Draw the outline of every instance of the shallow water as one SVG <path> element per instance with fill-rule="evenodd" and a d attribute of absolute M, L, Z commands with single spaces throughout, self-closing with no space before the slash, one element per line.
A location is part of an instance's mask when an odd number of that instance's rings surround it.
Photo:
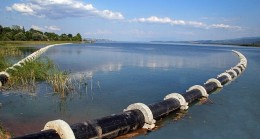
<path fill-rule="evenodd" d="M 41 130 L 47 121 L 58 119 L 62 119 L 70 123 L 80 122 L 105 116 L 115 113 L 122 112 L 124 108 L 133 103 L 140 102 L 147 104 L 162 100 L 164 96 L 172 92 L 184 92 L 191 86 L 197 84 L 202 84 L 210 78 L 214 77 L 240 62 L 238 57 L 229 50 L 235 49 L 243 53 L 248 58 L 248 66 L 245 72 L 238 78 L 229 85 L 224 87 L 219 93 L 210 95 L 211 103 L 200 105 L 195 105 L 190 108 L 183 118 L 175 121 L 173 116 L 169 116 L 162 123 L 162 127 L 157 130 L 145 135 L 138 136 L 135 138 L 147 138 L 151 139 L 160 138 L 218 138 L 257 138 L 260 130 L 260 113 L 258 106 L 260 106 L 260 97 L 259 90 L 257 85 L 260 81 L 259 71 L 260 65 L 260 49 L 256 48 L 251 48 L 231 46 L 198 45 L 176 44 L 134 43 L 97 43 L 95 44 L 77 44 L 58 46 L 51 48 L 43 55 L 51 59 L 62 69 L 68 71 L 73 79 L 82 79 L 81 90 L 71 94 L 65 99 L 60 99 L 59 96 L 54 94 L 49 86 L 45 83 L 39 83 L 35 93 L 20 93 L 20 91 L 6 92 L 0 92 L 0 101 L 3 105 L 0 109 L 0 120 L 6 128 L 17 136 Z M 84 87 L 84 83 L 89 84 Z"/>

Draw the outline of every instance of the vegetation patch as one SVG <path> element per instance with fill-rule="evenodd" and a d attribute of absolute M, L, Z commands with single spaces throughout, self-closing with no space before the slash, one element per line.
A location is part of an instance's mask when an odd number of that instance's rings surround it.
<path fill-rule="evenodd" d="M 72 88 L 72 87 L 68 73 L 64 71 L 59 70 L 54 64 L 52 61 L 47 58 L 42 58 L 40 59 L 27 63 L 22 67 L 17 67 L 17 70 L 12 70 L 10 73 L 11 77 L 7 83 L 4 87 L 4 89 L 8 90 L 12 89 L 13 90 L 25 90 L 31 92 L 29 93 L 34 93 L 36 89 L 37 85 L 38 82 L 42 82 L 45 81 L 50 84 L 53 89 L 54 92 L 60 95 L 61 99 L 62 98 L 66 97 L 66 95 Z"/>
<path fill-rule="evenodd" d="M 16 25 L 14 25 L 10 27 L 3 27 L 1 24 L 0 27 L 0 41 L 82 41 L 82 36 L 78 33 L 74 36 L 71 34 L 66 34 L 64 33 L 60 35 L 57 34 L 52 32 L 43 32 L 32 28 L 26 31 L 23 27 Z"/>
<path fill-rule="evenodd" d="M 71 84 L 72 84 L 70 80 L 69 75 L 67 72 L 59 70 L 51 60 L 45 57 L 45 58 L 36 59 L 35 61 L 28 62 L 21 67 L 17 66 L 15 70 L 8 70 L 8 73 L 11 75 L 9 80 L 6 85 L 1 88 L 4 90 L 23 90 L 27 92 L 33 93 L 36 91 L 37 85 L 40 82 L 45 82 L 49 83 L 53 90 L 56 94 L 60 95 L 61 98 L 64 98 L 72 89 L 73 88 Z M 4 71 L 4 70 L 12 65 L 10 61 L 10 57 L 11 58 L 24 55 L 23 54 L 23 52 L 18 48 L 20 47 L 8 46 L 1 46 L 0 49 L 0 71 Z"/>
<path fill-rule="evenodd" d="M 0 139 L 10 139 L 11 138 L 11 134 L 7 131 L 5 130 L 1 124 L 0 122 Z"/>

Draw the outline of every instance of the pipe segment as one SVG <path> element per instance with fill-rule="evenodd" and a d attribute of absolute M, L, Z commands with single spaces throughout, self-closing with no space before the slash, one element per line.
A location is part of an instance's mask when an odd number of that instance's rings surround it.
<path fill-rule="evenodd" d="M 154 119 L 158 117 L 154 117 L 154 114 L 150 108 L 151 107 L 149 107 L 146 105 L 142 103 L 135 103 L 130 105 L 123 111 L 133 110 L 135 109 L 140 110 L 145 118 L 145 123 L 143 127 L 143 128 L 148 129 L 153 129 L 155 126 L 156 120 Z"/>
<path fill-rule="evenodd" d="M 170 113 L 174 111 L 175 110 L 179 109 L 181 106 L 180 102 L 178 102 L 180 101 L 174 98 L 171 98 L 158 102 L 151 104 L 148 105 L 148 106 L 151 111 L 153 115 L 153 118 L 157 120 L 158 120 L 166 116 Z"/>
<path fill-rule="evenodd" d="M 218 88 L 222 88 L 223 87 L 220 81 L 214 78 L 212 78 L 207 81 L 206 82 L 204 85 L 210 82 L 212 82 L 216 83 L 217 87 Z M 207 92 L 209 92 L 208 89 Z"/>
<path fill-rule="evenodd" d="M 187 110 L 189 108 L 188 104 L 185 99 L 181 94 L 177 93 L 173 93 L 166 95 L 164 99 L 165 100 L 170 99 L 174 99 L 178 100 L 181 106 L 180 107 L 181 110 Z"/>
<path fill-rule="evenodd" d="M 233 74 L 231 75 L 233 79 L 238 76 L 237 73 L 232 69 L 225 71 L 230 74 Z M 233 75 L 233 76 L 232 75 Z"/>
<path fill-rule="evenodd" d="M 203 86 L 199 85 L 195 85 L 191 87 L 187 90 L 187 92 L 193 90 L 199 90 L 200 91 L 202 96 L 204 97 L 208 97 L 209 96 L 206 90 Z"/>
<path fill-rule="evenodd" d="M 236 71 L 237 75 L 240 75 L 241 73 L 241 69 L 237 67 L 233 67 L 232 69 Z"/>
<path fill-rule="evenodd" d="M 207 93 L 213 92 L 218 88 L 220 88 L 218 84 L 219 83 L 213 82 L 208 82 L 204 84 L 203 87 Z M 220 85 L 221 85 L 221 84 L 220 83 Z"/>

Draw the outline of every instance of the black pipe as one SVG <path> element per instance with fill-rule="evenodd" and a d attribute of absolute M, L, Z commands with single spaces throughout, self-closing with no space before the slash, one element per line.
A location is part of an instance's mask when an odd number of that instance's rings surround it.
<path fill-rule="evenodd" d="M 238 76 L 240 73 L 238 69 L 233 69 L 237 74 Z"/>
<path fill-rule="evenodd" d="M 203 85 L 203 86 L 207 92 L 208 93 L 215 92 L 213 91 L 217 90 L 218 86 L 217 83 L 214 82 L 210 82 Z"/>
<path fill-rule="evenodd" d="M 240 65 L 244 67 L 244 70 L 246 68 L 245 64 L 242 64 Z"/>
<path fill-rule="evenodd" d="M 141 111 L 139 110 L 130 110 L 119 114 L 117 114 L 90 121 L 89 121 L 82 123 L 75 124 L 70 126 L 73 132 L 76 139 L 85 139 L 97 137 L 98 138 L 104 138 L 108 139 L 116 137 L 137 129 L 143 127 L 145 120 L 143 115 Z M 13 138 L 16 139 L 60 139 L 59 135 L 53 130 L 45 130 L 47 131 L 43 131 L 36 133 L 32 134 L 21 137 Z"/>
<path fill-rule="evenodd" d="M 233 79 L 236 77 L 234 73 L 230 71 L 228 72 L 227 72 L 232 78 Z"/>
<path fill-rule="evenodd" d="M 114 138 L 120 135 L 121 135 L 125 134 L 129 132 L 137 129 L 143 127 L 145 120 L 143 115 L 141 111 L 139 110 L 131 110 L 129 111 L 124 112 L 121 114 L 113 115 L 105 117 L 100 119 L 94 120 L 91 122 L 90 122 L 93 126 L 102 131 L 102 138 Z M 90 138 L 92 138 L 89 136 L 87 136 L 83 139 Z M 87 135 L 88 135 L 88 133 L 84 133 Z M 100 135 L 100 131 L 99 130 L 99 133 Z"/>
<path fill-rule="evenodd" d="M 236 67 L 240 68 L 241 71 L 243 71 L 243 67 L 240 65 Z"/>
<path fill-rule="evenodd" d="M 55 132 L 57 131 L 50 129 L 52 130 L 48 130 L 35 133 L 27 135 L 20 137 L 12 138 L 15 139 L 60 139 L 60 137 L 58 133 Z"/>
<path fill-rule="evenodd" d="M 221 84 L 221 85 L 225 85 L 228 81 L 229 83 L 229 79 L 228 76 L 224 75 L 221 76 L 216 79 L 219 80 Z"/>
<path fill-rule="evenodd" d="M 163 101 L 151 104 L 148 105 L 148 106 L 152 112 L 153 113 L 153 117 L 156 121 L 157 120 L 164 117 L 165 116 L 166 116 L 171 112 L 175 110 L 180 108 L 180 103 L 177 99 L 169 98 L 171 99 L 167 99 Z"/>
<path fill-rule="evenodd" d="M 185 98 L 185 99 L 187 103 L 190 103 L 202 97 L 202 95 L 200 91 L 201 90 L 195 89 L 192 90 L 187 92 L 181 95 Z"/>

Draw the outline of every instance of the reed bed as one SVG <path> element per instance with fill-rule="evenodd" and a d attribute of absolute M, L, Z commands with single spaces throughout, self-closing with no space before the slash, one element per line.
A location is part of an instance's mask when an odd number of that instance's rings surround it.
<path fill-rule="evenodd" d="M 47 81 L 52 87 L 54 92 L 59 94 L 61 98 L 65 98 L 69 92 L 70 93 L 73 89 L 73 86 L 70 78 L 69 77 L 68 73 L 66 72 L 62 72 L 59 70 L 55 69 L 53 72 L 48 75 L 46 81 L 47 79 Z"/>

